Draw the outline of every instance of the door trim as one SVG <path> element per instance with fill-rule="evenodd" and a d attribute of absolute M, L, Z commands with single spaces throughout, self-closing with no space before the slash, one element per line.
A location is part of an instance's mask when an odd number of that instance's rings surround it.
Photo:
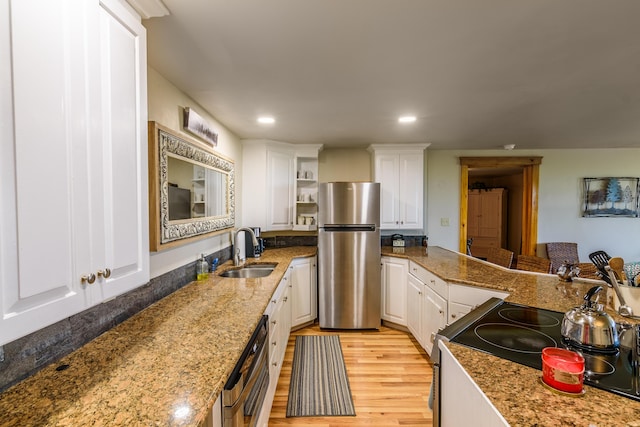
<path fill-rule="evenodd" d="M 536 255 L 538 216 L 539 166 L 542 162 L 542 157 L 460 157 L 460 214 L 459 249 L 460 253 L 466 253 L 468 201 L 468 174 L 470 168 L 492 168 L 521 167 L 523 172 L 522 242 L 521 253 L 525 255 Z"/>

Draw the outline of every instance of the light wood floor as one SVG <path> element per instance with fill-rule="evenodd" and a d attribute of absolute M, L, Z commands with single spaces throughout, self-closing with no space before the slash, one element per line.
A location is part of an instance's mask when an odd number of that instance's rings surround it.
<path fill-rule="evenodd" d="M 364 425 L 369 426 L 430 426 L 432 422 L 432 414 L 428 407 L 428 399 L 432 375 L 432 365 L 426 353 L 409 333 L 383 327 L 378 331 L 322 331 L 316 324 L 291 333 L 269 420 L 269 426 L 298 425 L 307 425 L 331 427 Z M 286 411 L 295 339 L 295 335 L 323 335 L 336 333 L 340 335 L 340 339 L 356 412 L 356 417 L 312 417 L 286 418 Z"/>

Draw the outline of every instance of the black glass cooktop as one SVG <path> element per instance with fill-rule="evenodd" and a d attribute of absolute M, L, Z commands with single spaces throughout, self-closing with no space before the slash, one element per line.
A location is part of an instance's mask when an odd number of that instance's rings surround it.
<path fill-rule="evenodd" d="M 621 345 L 618 351 L 613 353 L 600 353 L 573 347 L 564 340 L 561 334 L 561 324 L 564 314 L 557 312 L 503 302 L 475 321 L 454 337 L 449 337 L 450 341 L 483 351 L 496 356 L 540 370 L 542 366 L 541 356 L 543 348 L 548 347 L 566 348 L 581 353 L 585 358 L 585 384 L 599 388 L 636 400 L 640 401 L 640 380 L 637 361 L 634 361 L 634 346 L 638 346 L 638 337 L 625 337 L 624 334 L 635 334 L 638 330 L 633 328 L 623 331 L 621 337 Z"/>

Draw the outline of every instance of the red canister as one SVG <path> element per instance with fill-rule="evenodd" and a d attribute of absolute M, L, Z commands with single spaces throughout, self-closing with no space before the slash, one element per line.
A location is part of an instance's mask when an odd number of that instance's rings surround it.
<path fill-rule="evenodd" d="M 552 347 L 547 347 L 542 350 L 542 368 L 543 374 L 542 379 L 548 385 L 558 390 L 570 393 L 581 393 L 583 389 L 584 371 L 585 362 L 583 356 L 575 352 L 563 349 Z"/>

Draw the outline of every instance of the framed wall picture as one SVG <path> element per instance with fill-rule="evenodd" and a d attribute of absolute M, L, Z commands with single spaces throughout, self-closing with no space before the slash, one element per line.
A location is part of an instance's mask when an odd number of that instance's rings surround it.
<path fill-rule="evenodd" d="M 584 190 L 583 217 L 640 217 L 640 207 L 638 198 L 640 178 L 626 177 L 608 177 L 604 178 L 583 178 Z"/>
<path fill-rule="evenodd" d="M 218 135 L 205 120 L 192 109 L 188 107 L 185 107 L 183 117 L 183 128 L 188 132 L 198 137 L 215 147 L 217 146 Z"/>

